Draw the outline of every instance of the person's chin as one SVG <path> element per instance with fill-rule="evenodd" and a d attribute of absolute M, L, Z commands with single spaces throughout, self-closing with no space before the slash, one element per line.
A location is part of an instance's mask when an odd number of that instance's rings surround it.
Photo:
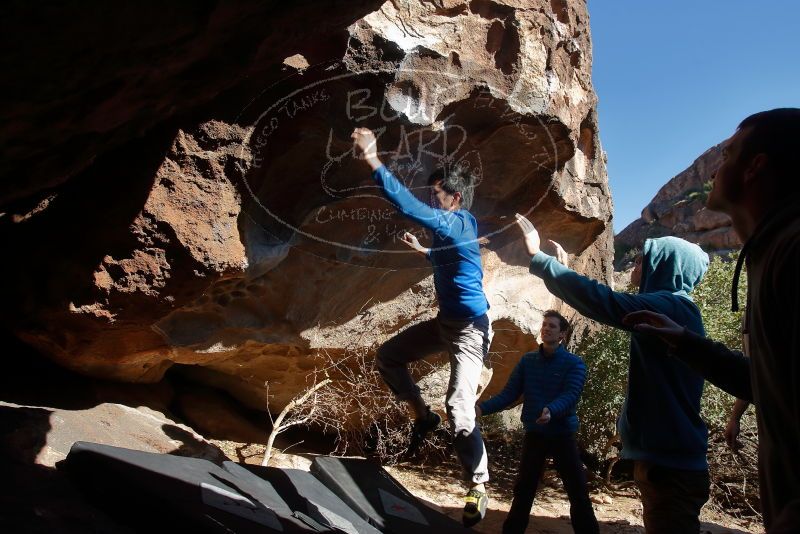
<path fill-rule="evenodd" d="M 707 210 L 727 214 L 725 215 L 730 215 L 727 205 L 719 203 L 707 203 L 705 207 Z"/>
<path fill-rule="evenodd" d="M 713 187 L 709 192 L 705 202 L 705 208 L 712 211 L 726 212 L 726 203 L 720 197 L 721 193 Z"/>

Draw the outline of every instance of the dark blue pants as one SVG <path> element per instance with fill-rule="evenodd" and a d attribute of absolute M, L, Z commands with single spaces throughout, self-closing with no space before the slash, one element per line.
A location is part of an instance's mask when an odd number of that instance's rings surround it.
<path fill-rule="evenodd" d="M 527 527 L 534 499 L 543 470 L 546 458 L 552 457 L 557 471 L 563 483 L 570 502 L 570 514 L 573 530 L 579 534 L 587 533 L 598 534 L 599 528 L 588 494 L 585 472 L 579 456 L 575 434 L 547 437 L 535 432 L 526 432 L 524 439 L 521 459 L 511 508 L 503 525 L 503 534 L 523 534 Z"/>

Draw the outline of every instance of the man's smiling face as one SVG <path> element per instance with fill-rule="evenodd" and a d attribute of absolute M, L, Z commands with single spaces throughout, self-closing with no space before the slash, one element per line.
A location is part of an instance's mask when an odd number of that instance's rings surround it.
<path fill-rule="evenodd" d="M 565 333 L 561 330 L 560 323 L 557 317 L 544 317 L 540 331 L 540 335 L 542 343 L 548 345 L 554 345 L 560 343 L 563 339 Z"/>

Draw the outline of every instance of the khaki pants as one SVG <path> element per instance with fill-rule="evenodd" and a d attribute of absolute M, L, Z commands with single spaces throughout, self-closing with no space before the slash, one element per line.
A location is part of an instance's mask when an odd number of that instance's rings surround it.
<path fill-rule="evenodd" d="M 485 482 L 489 480 L 487 454 L 479 428 L 476 424 L 475 405 L 481 372 L 488 352 L 492 335 L 491 324 L 486 314 L 473 320 L 461 321 L 438 318 L 418 323 L 399 333 L 382 345 L 378 351 L 377 366 L 384 380 L 400 400 L 409 400 L 420 394 L 408 368 L 408 364 L 438 352 L 447 351 L 450 357 L 450 377 L 445 404 L 450 428 L 454 436 L 454 448 L 463 468 L 466 479 L 476 484 Z"/>
<path fill-rule="evenodd" d="M 700 527 L 699 515 L 702 507 L 709 498 L 710 480 L 707 470 L 697 471 L 673 469 L 642 461 L 634 461 L 634 479 L 640 490 L 644 512 L 643 517 L 646 534 L 698 534 Z"/>

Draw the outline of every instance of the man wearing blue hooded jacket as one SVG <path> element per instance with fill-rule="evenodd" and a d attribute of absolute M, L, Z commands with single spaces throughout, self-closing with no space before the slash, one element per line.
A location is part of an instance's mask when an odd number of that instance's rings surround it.
<path fill-rule="evenodd" d="M 634 477 L 642 497 L 646 533 L 695 534 L 700 530 L 699 511 L 710 495 L 707 458 L 707 429 L 699 414 L 704 378 L 680 360 L 668 357 L 669 346 L 659 338 L 634 332 L 631 337 L 628 388 L 617 426 L 623 443 L 622 457 L 634 460 Z M 524 234 L 526 247 L 531 257 L 529 271 L 542 279 L 550 292 L 588 318 L 614 327 L 625 328 L 622 318 L 632 311 L 649 310 L 664 314 L 698 335 L 705 335 L 700 312 L 688 294 L 700 281 L 708 268 L 708 255 L 697 246 L 673 236 L 646 240 L 631 277 L 632 284 L 640 286 L 638 295 L 616 292 L 604 285 L 576 273 L 541 251 L 539 233 L 525 216 L 517 215 L 517 222 Z"/>

